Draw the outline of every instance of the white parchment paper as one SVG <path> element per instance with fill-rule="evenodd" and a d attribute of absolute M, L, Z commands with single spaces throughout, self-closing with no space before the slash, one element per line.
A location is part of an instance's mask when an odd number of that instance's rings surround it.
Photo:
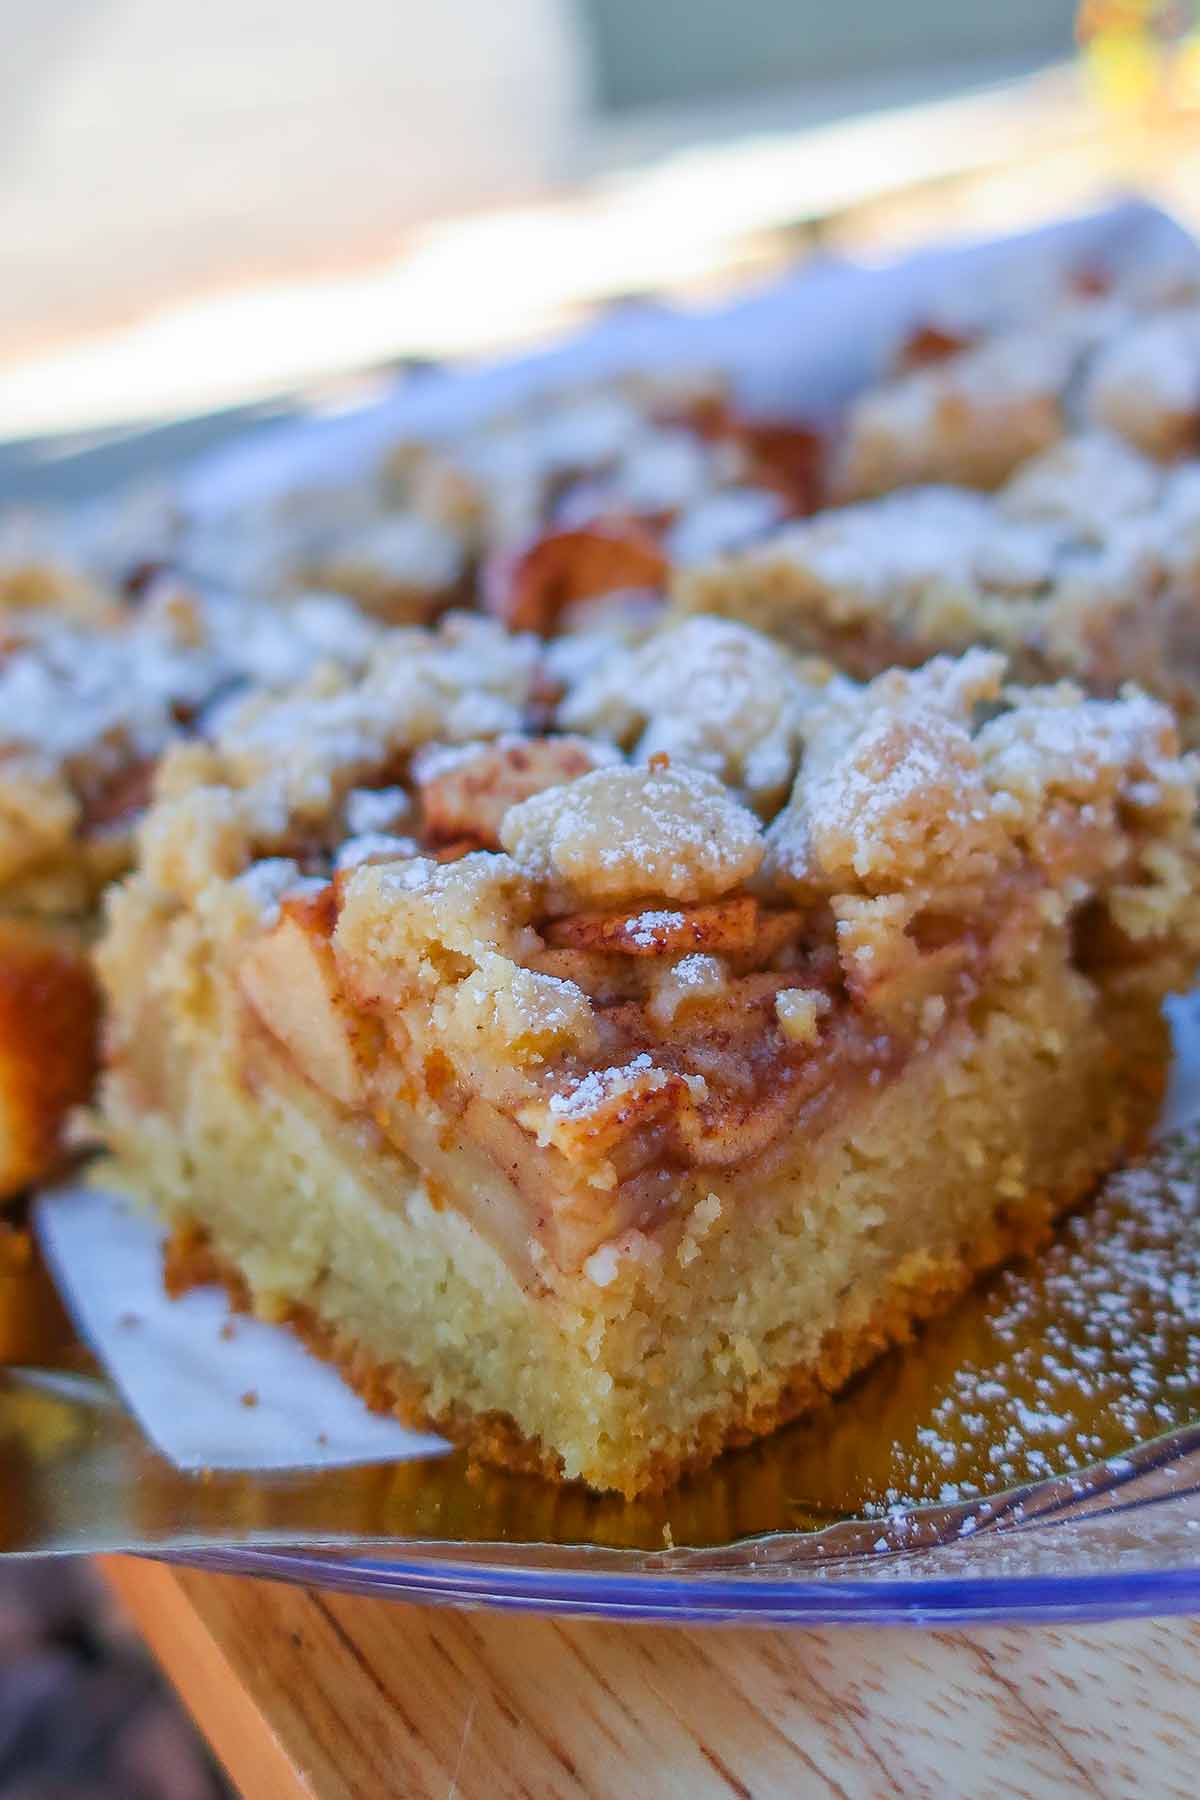
<path fill-rule="evenodd" d="M 64 1187 L 41 1196 L 35 1213 L 38 1236 L 48 1264 L 79 1331 L 98 1356 L 154 1446 L 180 1469 L 281 1469 L 393 1462 L 448 1449 L 441 1438 L 408 1430 L 393 1419 L 372 1413 L 333 1370 L 308 1352 L 290 1331 L 230 1311 L 222 1289 L 195 1289 L 175 1301 L 167 1297 L 162 1282 L 161 1229 L 149 1214 L 124 1197 L 85 1187 Z"/>

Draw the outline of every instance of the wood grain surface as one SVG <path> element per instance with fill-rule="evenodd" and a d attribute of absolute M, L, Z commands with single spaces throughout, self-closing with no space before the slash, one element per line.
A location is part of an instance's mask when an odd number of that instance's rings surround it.
<path fill-rule="evenodd" d="M 1129 1621 L 1085 1629 L 1048 1627 L 955 1632 L 849 1629 L 798 1631 L 687 1630 L 419 1608 L 109 1557 L 102 1566 L 248 1800 L 374 1800 L 384 1795 L 500 1800 L 507 1796 L 572 1797 L 832 1796 L 840 1800 L 1023 1800 L 1082 1795 L 1101 1800 L 1194 1800 L 1200 1786 L 1200 1620 Z"/>

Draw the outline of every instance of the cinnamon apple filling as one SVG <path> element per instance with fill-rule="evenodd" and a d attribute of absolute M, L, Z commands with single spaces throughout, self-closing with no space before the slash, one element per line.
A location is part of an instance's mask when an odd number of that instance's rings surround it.
<path fill-rule="evenodd" d="M 338 890 L 332 883 L 315 894 L 283 899 L 277 923 L 253 943 L 239 967 L 242 990 L 297 1072 L 350 1112 L 372 1120 L 396 1149 L 439 1176 L 439 1192 L 523 1263 L 528 1240 L 539 1241 L 562 1267 L 576 1266 L 608 1238 L 649 1222 L 688 1191 L 688 1178 L 706 1170 L 736 1170 L 749 1185 L 804 1149 L 804 1137 L 829 1123 L 856 1095 L 894 1076 L 954 1021 L 986 985 L 994 954 L 1012 954 L 1006 940 L 1031 923 L 1024 895 L 1007 889 L 995 911 L 971 924 L 919 914 L 906 936 L 910 949 L 875 981 L 848 983 L 838 958 L 832 914 L 767 909 L 748 893 L 694 907 L 649 898 L 632 909 L 551 916 L 530 930 L 506 992 L 526 976 L 588 1010 L 587 1055 L 517 1054 L 503 1073 L 493 1062 L 495 1017 L 479 1020 L 480 1055 L 459 1037 L 447 1058 L 417 981 L 373 988 L 340 947 Z M 487 1167 L 488 1204 L 477 1206 L 481 1162 Z M 441 966 L 443 987 L 459 973 L 451 961 Z"/>

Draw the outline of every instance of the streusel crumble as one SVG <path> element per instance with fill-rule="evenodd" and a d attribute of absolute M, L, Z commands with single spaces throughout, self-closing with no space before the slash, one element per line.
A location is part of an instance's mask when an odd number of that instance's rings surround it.
<path fill-rule="evenodd" d="M 698 371 L 677 375 L 631 376 L 548 391 L 470 427 L 397 442 L 373 471 L 360 470 L 354 479 L 304 486 L 190 526 L 182 550 L 188 565 L 241 591 L 278 594 L 316 587 L 343 594 L 391 623 L 428 622 L 452 606 L 478 601 L 516 629 L 556 630 L 571 607 L 599 595 L 658 595 L 669 567 L 736 547 L 784 517 L 811 510 L 820 495 L 821 444 L 801 423 L 743 419 L 717 376 Z"/>
<path fill-rule="evenodd" d="M 894 664 L 918 665 L 935 653 L 985 644 L 1005 651 L 1018 678 L 1031 681 L 1070 676 L 1095 693 L 1112 694 L 1132 679 L 1175 706 L 1190 742 L 1200 736 L 1200 461 L 1162 466 L 1115 436 L 1097 432 L 1066 439 L 1023 466 L 995 496 L 949 487 L 917 488 L 831 511 L 773 533 L 742 553 L 681 574 L 675 584 L 675 614 L 721 614 L 748 622 L 803 650 L 820 652 L 861 677 Z"/>
<path fill-rule="evenodd" d="M 861 499 L 919 484 L 946 483 L 984 489 L 996 487 L 1025 461 L 1074 431 L 1102 428 L 1115 432 L 1148 454 L 1166 458 L 1200 449 L 1200 315 L 1194 280 L 1156 294 L 1138 294 L 1136 282 L 1071 294 L 1039 316 L 981 336 L 918 331 L 911 342 L 915 352 L 891 378 L 867 390 L 849 407 L 830 484 L 840 500 Z"/>

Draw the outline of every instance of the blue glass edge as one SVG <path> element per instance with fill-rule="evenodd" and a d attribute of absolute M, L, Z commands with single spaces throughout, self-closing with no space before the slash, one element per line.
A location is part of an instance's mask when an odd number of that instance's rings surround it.
<path fill-rule="evenodd" d="M 441 1570 L 413 1561 L 332 1558 L 249 1549 L 178 1551 L 163 1559 L 210 1571 L 256 1575 L 315 1587 L 427 1603 L 667 1622 L 951 1624 L 957 1622 L 1056 1622 L 1200 1612 L 1200 1566 L 1109 1574 L 879 1581 L 755 1580 L 752 1587 L 743 1580 L 544 1570 L 473 1569 L 460 1565 Z"/>

